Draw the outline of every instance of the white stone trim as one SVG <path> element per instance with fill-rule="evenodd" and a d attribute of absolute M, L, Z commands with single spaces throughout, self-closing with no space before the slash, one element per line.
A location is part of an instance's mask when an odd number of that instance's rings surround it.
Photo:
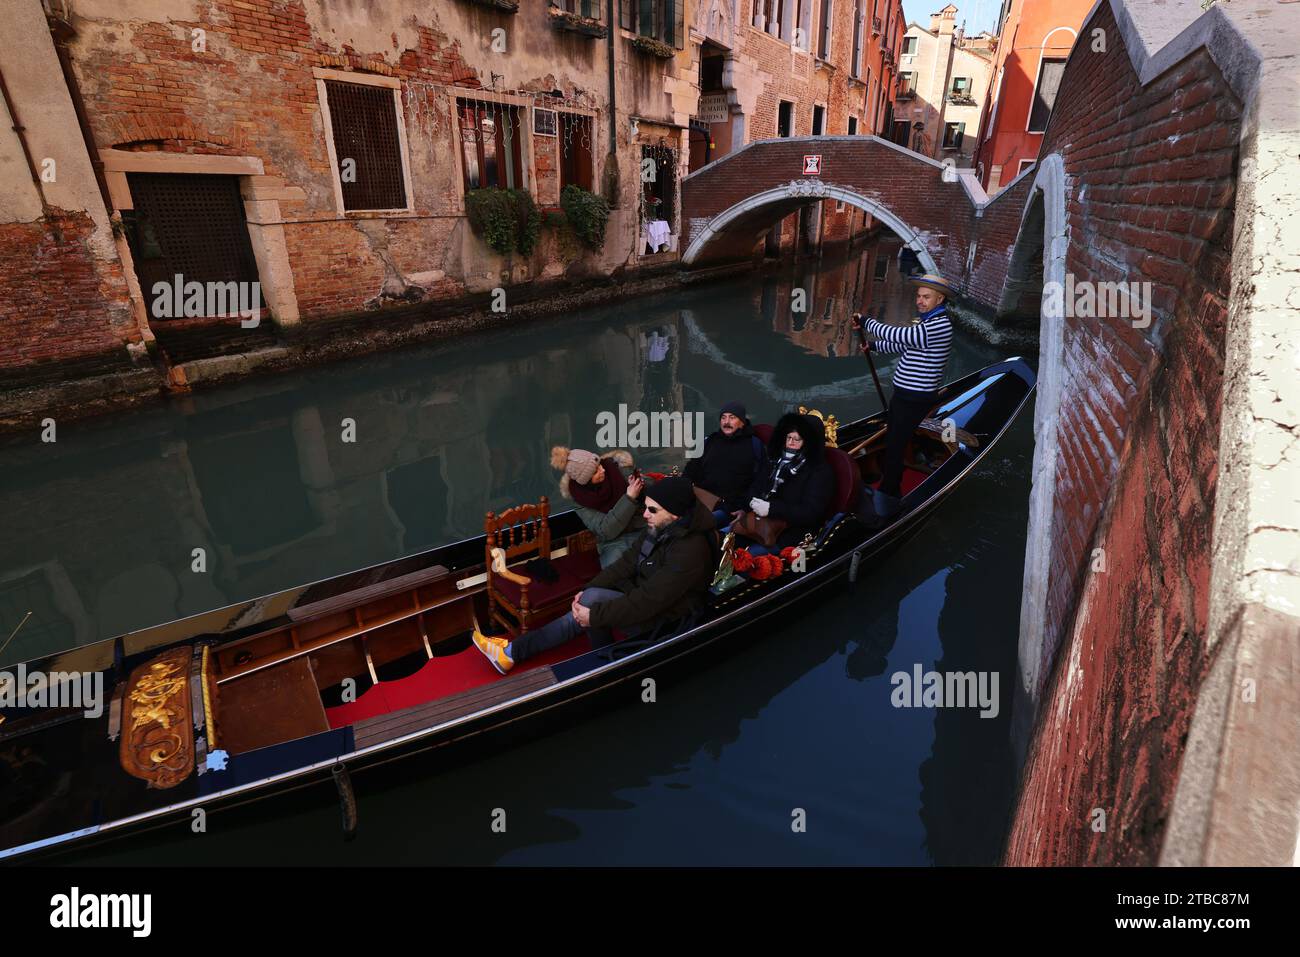
<path fill-rule="evenodd" d="M 1018 646 L 1021 684 L 1026 697 L 1037 708 L 1045 675 L 1041 670 L 1052 545 L 1056 537 L 1053 530 L 1059 435 L 1058 430 L 1064 360 L 1064 323 L 1060 298 L 1042 295 L 1040 345 L 1034 427 L 1035 440 Z M 1035 202 L 1042 201 L 1044 217 L 1043 256 L 1044 290 L 1053 282 L 1064 284 L 1069 233 L 1066 209 L 1066 178 L 1062 156 L 1056 152 L 1042 159 L 1023 211 L 1021 231 Z"/>
<path fill-rule="evenodd" d="M 390 77 L 340 71 L 313 67 L 330 171 L 336 210 L 340 218 L 381 214 L 401 215 L 413 213 L 415 206 L 400 80 Z M 392 90 L 399 144 L 399 158 L 403 173 L 405 206 L 401 208 L 377 210 L 347 210 L 344 203 L 338 157 L 333 137 L 332 121 L 326 87 L 327 81 L 375 86 Z"/>
<path fill-rule="evenodd" d="M 816 192 L 807 192 L 808 199 L 817 200 L 835 199 L 864 210 L 883 222 L 904 240 L 904 244 L 916 252 L 927 272 L 939 273 L 937 264 L 925 246 L 920 233 L 908 225 L 887 208 L 853 190 L 816 180 L 796 181 L 794 185 L 812 186 L 818 184 Z M 693 229 L 689 245 L 681 261 L 685 266 L 693 263 L 712 239 L 723 231 L 727 225 L 746 213 L 779 202 L 788 202 L 792 197 L 805 194 L 792 192 L 792 184 L 784 185 L 754 194 L 715 216 L 697 232 Z"/>
<path fill-rule="evenodd" d="M 288 257 L 279 199 L 297 199 L 304 195 L 300 189 L 282 186 L 282 180 L 265 177 L 263 160 L 254 156 L 191 155 L 166 152 L 134 152 L 101 148 L 100 155 L 114 208 L 119 211 L 135 208 L 127 179 L 128 172 L 177 174 L 184 173 L 238 176 L 246 223 L 257 268 L 262 295 L 276 323 L 282 328 L 295 325 L 300 318 L 292 269 Z M 133 312 L 146 339 L 154 338 L 148 324 L 149 311 L 135 271 L 128 244 L 124 240 L 119 243 L 119 251 L 127 277 L 127 286 Z M 272 185 L 263 185 L 269 178 Z"/>

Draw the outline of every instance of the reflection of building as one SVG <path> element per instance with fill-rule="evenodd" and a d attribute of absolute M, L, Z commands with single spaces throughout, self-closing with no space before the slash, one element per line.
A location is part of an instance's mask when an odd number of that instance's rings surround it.
<path fill-rule="evenodd" d="M 960 169 L 970 167 L 977 140 L 978 123 L 991 72 L 993 41 L 986 33 L 968 39 L 954 22 L 959 8 L 950 4 L 932 16 L 929 30 L 914 23 L 908 25 L 901 50 L 899 89 L 895 113 L 896 122 L 906 124 L 909 137 L 906 144 L 914 150 L 939 160 L 952 159 Z"/>
<path fill-rule="evenodd" d="M 979 177 L 990 195 L 995 193 L 1036 161 L 1066 61 L 1082 21 L 1094 4 L 1086 0 L 1004 0 L 999 19 L 998 41 L 975 161 Z"/>

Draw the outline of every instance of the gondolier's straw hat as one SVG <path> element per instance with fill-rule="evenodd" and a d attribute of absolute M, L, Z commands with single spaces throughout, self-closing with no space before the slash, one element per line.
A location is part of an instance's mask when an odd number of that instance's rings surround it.
<path fill-rule="evenodd" d="M 914 286 L 930 288 L 950 298 L 957 294 L 954 288 L 941 276 L 937 274 L 927 273 L 908 277 L 907 281 Z"/>

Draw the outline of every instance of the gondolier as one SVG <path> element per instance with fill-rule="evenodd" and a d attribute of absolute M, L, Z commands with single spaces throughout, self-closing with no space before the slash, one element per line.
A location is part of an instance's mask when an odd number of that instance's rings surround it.
<path fill-rule="evenodd" d="M 915 429 L 934 406 L 951 349 L 952 329 L 946 306 L 953 289 L 940 275 L 925 273 L 907 279 L 916 288 L 917 318 L 907 325 L 898 326 L 855 315 L 862 329 L 873 338 L 862 346 L 863 352 L 901 353 L 893 374 L 893 391 L 888 410 L 886 445 L 881 482 L 873 494 L 873 504 L 877 516 L 887 520 L 897 514 L 901 505 L 901 485 L 906 447 Z"/>

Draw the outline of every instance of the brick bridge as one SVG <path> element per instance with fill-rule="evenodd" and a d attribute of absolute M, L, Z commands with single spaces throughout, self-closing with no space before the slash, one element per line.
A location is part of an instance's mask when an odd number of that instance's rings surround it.
<path fill-rule="evenodd" d="M 683 178 L 681 190 L 684 220 L 688 225 L 688 242 L 681 261 L 688 266 L 748 257 L 766 230 L 799 208 L 819 200 L 836 199 L 866 211 L 896 232 L 918 255 L 926 270 L 939 272 L 965 287 L 975 264 L 975 245 L 988 230 L 982 216 L 989 200 L 974 177 L 875 136 L 798 137 L 755 141 Z M 1003 257 L 1014 241 L 1020 218 L 1016 214 L 998 230 L 998 251 Z M 804 174 L 805 156 L 820 156 L 820 174 Z M 990 296 L 975 296 L 990 303 Z"/>

